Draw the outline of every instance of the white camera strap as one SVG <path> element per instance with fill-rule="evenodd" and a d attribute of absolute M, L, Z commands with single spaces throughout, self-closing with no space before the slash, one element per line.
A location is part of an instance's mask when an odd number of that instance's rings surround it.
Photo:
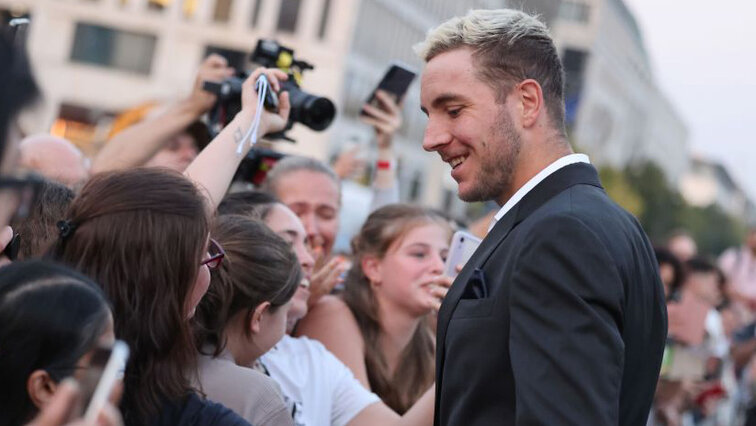
<path fill-rule="evenodd" d="M 257 142 L 258 138 L 258 131 L 261 117 L 264 112 L 264 104 L 266 95 L 269 88 L 270 84 L 267 78 L 264 74 L 261 74 L 256 81 L 255 85 L 258 96 L 258 102 L 256 112 L 252 124 L 246 134 L 239 140 L 237 148 L 237 155 L 242 155 L 244 150 L 244 144 L 248 141 L 251 149 Z"/>

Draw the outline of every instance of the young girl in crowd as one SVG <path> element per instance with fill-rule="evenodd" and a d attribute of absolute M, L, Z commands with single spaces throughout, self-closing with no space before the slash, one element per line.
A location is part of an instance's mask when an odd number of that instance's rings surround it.
<path fill-rule="evenodd" d="M 0 425 L 19 425 L 28 423 L 38 411 L 49 403 L 61 381 L 69 376 L 80 380 L 85 373 L 89 357 L 98 346 L 108 346 L 113 344 L 113 322 L 109 307 L 100 289 L 88 278 L 63 266 L 41 261 L 16 262 L 3 268 L 0 276 L 0 353 Z"/>
<path fill-rule="evenodd" d="M 349 368 L 325 348 L 320 342 L 304 337 L 286 336 L 259 360 L 265 370 L 279 384 L 286 399 L 294 408 L 293 416 L 296 424 L 301 425 L 367 426 L 374 425 L 398 426 L 403 425 L 431 425 L 433 420 L 433 391 L 432 386 L 419 401 L 402 417 L 388 407 L 375 395 L 357 381 Z M 287 207 L 271 196 L 261 192 L 243 192 L 228 195 L 219 206 L 219 215 L 238 214 L 262 220 L 272 230 L 290 243 L 306 276 L 312 271 L 313 259 L 309 252 L 306 232 L 300 219 Z M 289 311 L 288 330 L 292 330 L 294 324 L 306 314 L 309 292 L 306 286 L 300 286 L 292 300 L 292 307 Z"/>
<path fill-rule="evenodd" d="M 302 273 L 295 255 L 287 243 L 260 222 L 243 216 L 232 215 L 219 217 L 211 233 L 225 251 L 225 260 L 213 276 L 209 290 L 198 307 L 197 316 L 198 323 L 197 332 L 203 355 L 200 360 L 199 383 L 207 397 L 232 409 L 254 425 L 292 425 L 293 421 L 276 384 L 271 378 L 250 368 L 259 357 L 275 345 L 285 335 L 287 314 L 291 305 L 291 300 L 302 278 Z"/>
<path fill-rule="evenodd" d="M 319 340 L 351 369 L 357 379 L 367 388 L 378 394 L 387 405 L 400 414 L 408 410 L 434 381 L 434 338 L 427 324 L 427 317 L 437 302 L 432 290 L 437 286 L 448 286 L 449 277 L 441 277 L 451 231 L 449 224 L 445 219 L 424 208 L 408 205 L 389 205 L 372 213 L 353 242 L 354 265 L 346 277 L 344 299 L 333 296 L 324 297 L 302 321 L 297 332 Z"/>
<path fill-rule="evenodd" d="M 209 238 L 209 214 L 203 197 L 192 183 L 177 173 L 164 170 L 144 168 L 95 175 L 83 188 L 68 210 L 67 220 L 60 222 L 60 237 L 54 249 L 55 257 L 73 266 L 101 284 L 108 299 L 112 305 L 116 336 L 130 345 L 131 351 L 124 378 L 125 391 L 121 406 L 125 422 L 132 425 L 176 425 L 197 424 L 226 425 L 247 424 L 242 419 L 225 407 L 200 398 L 189 381 L 196 374 L 198 350 L 195 346 L 189 321 L 210 283 L 210 269 L 219 266 L 223 255 Z"/>

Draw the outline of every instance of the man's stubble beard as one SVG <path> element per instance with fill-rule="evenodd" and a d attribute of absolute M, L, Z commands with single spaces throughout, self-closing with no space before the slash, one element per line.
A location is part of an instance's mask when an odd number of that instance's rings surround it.
<path fill-rule="evenodd" d="M 521 138 L 514 126 L 513 121 L 503 106 L 500 107 L 498 123 L 494 124 L 491 133 L 493 138 L 486 143 L 493 148 L 490 152 L 480 154 L 491 154 L 480 156 L 481 166 L 478 174 L 474 178 L 473 187 L 465 193 L 459 193 L 459 197 L 462 201 L 471 202 L 497 200 L 511 187 L 514 173 L 514 167 L 517 162 L 521 148 Z"/>

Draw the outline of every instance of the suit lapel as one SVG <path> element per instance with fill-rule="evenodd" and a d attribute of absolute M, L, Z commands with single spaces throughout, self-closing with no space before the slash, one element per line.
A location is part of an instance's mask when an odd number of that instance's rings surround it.
<path fill-rule="evenodd" d="M 562 168 L 551 174 L 525 195 L 522 200 L 518 203 L 498 221 L 456 278 L 443 302 L 438 315 L 437 326 L 436 377 L 439 388 L 442 377 L 440 373 L 444 359 L 445 347 L 445 340 L 449 322 L 473 270 L 482 266 L 500 244 L 504 241 L 515 226 L 531 214 L 547 201 L 570 187 L 579 184 L 585 184 L 602 188 L 597 173 L 592 165 L 584 163 L 576 163 Z"/>

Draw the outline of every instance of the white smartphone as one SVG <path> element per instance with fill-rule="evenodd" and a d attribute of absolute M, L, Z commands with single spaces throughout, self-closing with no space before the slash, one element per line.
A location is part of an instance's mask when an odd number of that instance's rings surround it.
<path fill-rule="evenodd" d="M 456 231 L 452 238 L 444 269 L 444 274 L 452 277 L 457 275 L 456 266 L 464 266 L 476 250 L 482 240 L 465 231 Z"/>
<path fill-rule="evenodd" d="M 84 394 L 84 401 L 89 400 L 84 416 L 85 421 L 90 422 L 96 422 L 98 415 L 105 405 L 112 392 L 113 388 L 123 375 L 129 355 L 129 347 L 124 341 L 116 340 L 112 348 L 106 349 L 96 349 L 91 359 L 87 374 L 81 384 Z"/>

